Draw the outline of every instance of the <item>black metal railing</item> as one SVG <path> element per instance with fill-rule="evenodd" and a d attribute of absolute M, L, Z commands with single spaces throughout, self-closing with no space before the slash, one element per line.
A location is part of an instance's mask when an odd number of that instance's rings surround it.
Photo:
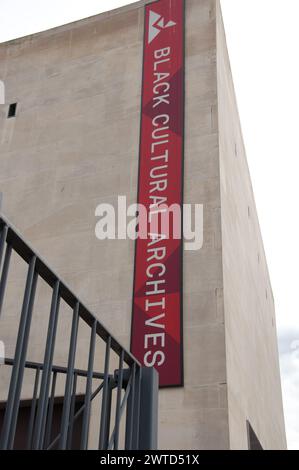
<path fill-rule="evenodd" d="M 26 427 L 26 449 L 74 449 L 74 428 L 78 434 L 77 424 L 80 420 L 80 442 L 75 445 L 81 449 L 89 449 L 90 435 L 97 436 L 97 448 L 102 450 L 123 448 L 129 450 L 146 449 L 155 449 L 157 445 L 157 414 L 158 382 L 156 370 L 142 368 L 136 359 L 117 341 L 59 277 L 46 264 L 23 239 L 5 218 L 0 217 L 0 318 L 5 316 L 5 301 L 12 255 L 20 257 L 27 266 L 27 273 L 13 359 L 6 359 L 3 367 L 11 369 L 10 379 L 5 383 L 0 383 L 0 389 L 6 386 L 8 392 L 4 405 L 0 444 L 1 449 L 13 449 L 17 447 L 16 440 L 20 423 L 20 411 L 25 400 L 30 407 Z M 51 288 L 51 301 L 42 362 L 27 361 L 28 348 L 37 287 L 41 279 Z M 60 313 L 60 304 L 63 300 L 71 310 L 71 324 L 68 344 L 65 348 L 67 357 L 67 367 L 54 365 L 54 357 Z M 76 367 L 76 358 L 79 324 L 82 320 L 88 327 L 87 367 L 83 370 Z M 32 396 L 23 393 L 24 375 L 29 371 L 35 375 L 32 381 Z M 59 400 L 60 412 L 57 430 L 57 418 L 54 424 L 54 413 Z M 57 384 L 63 378 L 63 393 L 59 392 Z M 101 357 L 97 350 L 99 340 L 103 350 Z M 98 411 L 92 409 L 93 403 L 97 400 Z"/>

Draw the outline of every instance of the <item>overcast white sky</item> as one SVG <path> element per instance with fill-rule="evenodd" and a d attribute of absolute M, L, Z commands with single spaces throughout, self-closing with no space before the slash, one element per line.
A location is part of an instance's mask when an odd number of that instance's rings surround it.
<path fill-rule="evenodd" d="M 298 247 L 299 233 L 298 213 L 299 191 L 299 139 L 299 61 L 298 57 L 299 31 L 298 25 L 299 11 L 299 0 L 222 0 L 222 5 L 229 49 L 243 131 L 270 272 L 276 304 L 280 343 L 281 363 L 288 441 L 290 449 L 299 449 L 299 348 L 298 287 L 299 251 Z M 118 7 L 131 2 L 127 0 L 0 0 L 0 42 L 29 34 Z"/>

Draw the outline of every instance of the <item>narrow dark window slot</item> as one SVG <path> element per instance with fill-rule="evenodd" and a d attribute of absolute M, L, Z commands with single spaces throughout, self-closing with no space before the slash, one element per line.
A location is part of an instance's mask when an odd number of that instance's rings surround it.
<path fill-rule="evenodd" d="M 10 104 L 9 107 L 8 114 L 8 118 L 11 118 L 16 116 L 17 103 L 12 103 L 14 104 Z"/>

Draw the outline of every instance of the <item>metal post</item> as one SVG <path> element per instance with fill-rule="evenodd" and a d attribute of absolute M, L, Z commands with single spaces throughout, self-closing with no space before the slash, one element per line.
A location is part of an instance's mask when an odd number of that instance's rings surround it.
<path fill-rule="evenodd" d="M 52 381 L 51 396 L 49 402 L 48 414 L 47 418 L 46 431 L 44 447 L 46 449 L 49 447 L 51 439 L 52 429 L 53 414 L 54 410 L 55 394 L 57 375 L 57 374 L 56 370 L 53 374 Z"/>
<path fill-rule="evenodd" d="M 46 417 L 48 404 L 48 400 L 50 384 L 55 343 L 59 309 L 59 293 L 60 283 L 57 279 L 53 292 L 50 315 L 49 319 L 48 330 L 44 360 L 44 365 L 43 369 L 38 407 L 35 430 L 33 445 L 33 450 L 42 449 L 43 445 L 46 423 Z"/>
<path fill-rule="evenodd" d="M 10 262 L 12 251 L 12 247 L 11 245 L 7 245 L 5 256 L 2 273 L 1 277 L 0 288 L 0 318 L 1 316 L 2 310 L 6 285 L 7 281 L 8 274 Z"/>
<path fill-rule="evenodd" d="M 92 386 L 93 372 L 94 362 L 95 348 L 96 338 L 97 324 L 97 320 L 94 320 L 93 326 L 91 331 L 90 346 L 89 354 L 88 371 L 86 386 L 85 399 L 85 407 L 84 411 L 82 428 L 81 443 L 81 449 L 83 450 L 87 449 L 88 443 L 88 438 L 90 417 L 91 403 Z"/>
<path fill-rule="evenodd" d="M 24 339 L 23 347 L 21 355 L 21 359 L 18 377 L 15 397 L 14 408 L 12 416 L 10 435 L 9 442 L 9 449 L 13 449 L 14 442 L 20 403 L 23 380 L 25 370 L 25 366 L 28 346 L 32 316 L 38 277 L 38 273 L 34 272 L 31 292 L 28 310 L 28 316 L 26 324 Z"/>
<path fill-rule="evenodd" d="M 109 434 L 110 416 L 108 416 L 108 412 L 109 408 L 108 406 L 109 402 L 109 369 L 110 357 L 111 339 L 110 335 L 107 340 L 106 347 L 105 359 L 104 374 L 104 382 L 102 402 L 101 413 L 100 435 L 99 442 L 99 450 L 106 450 L 108 446 L 109 440 Z"/>
<path fill-rule="evenodd" d="M 8 228 L 7 225 L 4 225 L 1 230 L 0 243 L 0 267 L 1 269 L 2 259 L 3 255 L 6 241 L 8 232 Z"/>
<path fill-rule="evenodd" d="M 67 444 L 67 449 L 70 450 L 72 449 L 73 431 L 74 427 L 74 423 L 76 404 L 76 399 L 77 383 L 77 379 L 78 377 L 76 371 L 74 374 L 73 387 L 71 404 L 70 413 L 69 426 Z"/>
<path fill-rule="evenodd" d="M 126 434 L 125 449 L 128 450 L 132 450 L 133 440 L 133 427 L 135 396 L 135 390 L 136 368 L 136 364 L 134 363 L 131 370 L 132 378 L 132 386 L 129 397 L 128 396 L 127 409 L 126 430 Z"/>
<path fill-rule="evenodd" d="M 32 447 L 32 442 L 34 426 L 36 411 L 37 398 L 39 382 L 40 371 L 40 367 L 39 366 L 36 370 L 35 381 L 34 387 L 33 396 L 31 407 L 30 417 L 28 431 L 27 444 L 27 448 L 29 451 Z"/>
<path fill-rule="evenodd" d="M 134 401 L 129 400 L 129 410 L 132 405 L 133 409 L 133 413 L 132 432 L 132 439 L 131 450 L 139 450 L 139 433 L 140 411 L 141 389 L 141 376 L 142 368 L 136 365 L 135 382 Z"/>
<path fill-rule="evenodd" d="M 109 446 L 110 435 L 111 419 L 112 400 L 112 396 L 114 385 L 114 380 L 110 377 L 109 376 L 108 383 L 107 393 L 106 400 L 106 408 L 105 415 L 106 419 L 104 433 L 104 445 L 103 450 L 108 450 Z"/>
<path fill-rule="evenodd" d="M 139 445 L 139 450 L 156 450 L 158 441 L 158 402 L 159 380 L 157 371 L 153 368 L 142 368 L 141 385 L 140 417 L 139 430 L 140 428 Z"/>
<path fill-rule="evenodd" d="M 12 372 L 7 403 L 2 431 L 0 449 L 4 450 L 11 447 L 14 435 L 14 427 L 18 413 L 19 401 L 18 391 L 20 391 L 20 379 L 23 379 L 24 368 L 28 343 L 28 338 L 30 330 L 32 309 L 29 307 L 33 307 L 33 302 L 37 278 L 35 271 L 36 258 L 34 255 L 31 259 L 29 266 L 22 309 L 16 347 L 14 366 Z"/>
<path fill-rule="evenodd" d="M 120 417 L 121 403 L 121 396 L 123 384 L 123 370 L 124 354 L 124 350 L 122 350 L 121 353 L 119 360 L 118 378 L 117 385 L 117 400 L 116 404 L 115 423 L 114 448 L 114 450 L 118 450 L 119 442 Z"/>
<path fill-rule="evenodd" d="M 74 377 L 74 369 L 76 349 L 78 329 L 79 319 L 79 309 L 80 305 L 78 301 L 74 309 L 72 326 L 68 362 L 68 369 L 66 381 L 62 417 L 61 424 L 61 435 L 59 445 L 59 450 L 65 450 L 67 442 L 68 431 L 71 401 L 71 396 L 72 384 Z"/>

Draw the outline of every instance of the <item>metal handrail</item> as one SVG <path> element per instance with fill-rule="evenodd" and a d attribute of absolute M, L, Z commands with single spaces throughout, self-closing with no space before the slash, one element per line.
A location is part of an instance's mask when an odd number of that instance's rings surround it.
<path fill-rule="evenodd" d="M 27 440 L 27 449 L 50 449 L 58 445 L 59 449 L 71 449 L 74 423 L 82 413 L 81 449 L 88 449 L 91 414 L 91 403 L 101 391 L 102 397 L 99 433 L 99 449 L 120 449 L 120 423 L 126 409 L 124 447 L 129 450 L 140 448 L 140 443 L 149 450 L 156 445 L 157 411 L 158 379 L 156 371 L 143 369 L 139 363 L 130 352 L 126 350 L 71 290 L 67 285 L 30 246 L 7 220 L 1 215 L 0 220 L 0 316 L 3 309 L 12 253 L 14 252 L 28 265 L 28 269 L 14 358 L 5 359 L 5 365 L 12 368 L 0 442 L 0 449 L 13 449 L 18 428 L 18 418 L 22 395 L 22 389 L 25 369 L 35 370 L 35 378 Z M 52 297 L 43 363 L 30 362 L 26 359 L 36 291 L 39 279 L 43 279 L 52 290 Z M 68 352 L 68 366 L 64 367 L 53 364 L 54 353 L 61 299 L 73 310 L 73 315 Z M 88 366 L 86 370 L 75 369 L 75 361 L 79 323 L 80 318 L 90 327 Z M 65 375 L 65 384 L 60 431 L 53 442 L 52 435 L 53 416 L 56 394 L 56 382 L 59 374 Z M 106 344 L 104 359 L 104 371 L 95 371 L 97 364 L 95 356 L 95 346 L 98 337 Z M 75 414 L 75 406 L 78 376 L 85 378 L 86 383 L 83 406 Z M 110 372 L 110 351 L 114 351 L 119 359 L 118 371 Z M 151 404 L 151 413 L 143 420 L 143 401 Z M 112 393 L 116 394 L 114 418 L 112 416 Z M 93 389 L 93 380 L 103 381 L 94 393 Z M 156 396 L 148 398 L 153 389 Z"/>
<path fill-rule="evenodd" d="M 65 281 L 60 278 L 48 265 L 46 261 L 24 240 L 16 228 L 2 215 L 0 215 L 0 267 L 4 249 L 3 240 L 6 236 L 7 245 L 12 247 L 12 248 L 28 265 L 33 256 L 36 258 L 36 269 L 39 273 L 40 277 L 53 289 L 58 278 L 60 282 L 60 297 L 72 308 L 74 308 L 79 299 L 72 291 Z M 110 336 L 111 340 L 111 349 L 118 354 L 123 350 L 125 351 L 124 361 L 129 365 L 135 363 L 141 366 L 138 361 L 130 352 L 126 350 L 108 329 L 97 320 L 97 333 L 105 342 Z M 91 328 L 95 317 L 80 299 L 80 316 Z M 1 315 L 1 307 L 2 303 L 0 297 L 0 317 Z M 5 235 L 6 230 L 7 230 L 7 234 Z"/>

